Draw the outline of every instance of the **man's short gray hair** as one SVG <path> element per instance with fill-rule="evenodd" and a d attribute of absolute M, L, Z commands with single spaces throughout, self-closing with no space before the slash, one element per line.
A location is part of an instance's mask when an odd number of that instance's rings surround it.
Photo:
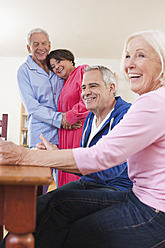
<path fill-rule="evenodd" d="M 107 87 L 110 85 L 108 84 L 114 83 L 115 85 L 115 89 L 114 96 L 116 92 L 116 80 L 113 72 L 108 68 L 104 66 L 98 65 L 94 65 L 96 66 L 89 66 L 85 68 L 85 73 L 88 72 L 92 70 L 99 70 L 102 76 L 102 78 L 104 82 Z"/>
<path fill-rule="evenodd" d="M 48 41 L 50 41 L 49 38 L 49 36 L 47 32 L 43 29 L 39 28 L 34 28 L 36 29 L 32 29 L 27 35 L 27 43 L 30 47 L 30 43 L 31 35 L 35 33 L 44 33 L 48 39 Z"/>

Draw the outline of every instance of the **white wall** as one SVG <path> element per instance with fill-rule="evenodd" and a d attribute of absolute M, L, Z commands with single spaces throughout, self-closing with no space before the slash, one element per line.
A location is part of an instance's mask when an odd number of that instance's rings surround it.
<path fill-rule="evenodd" d="M 20 64 L 25 60 L 24 58 L 20 58 L 12 57 L 13 58 L 7 57 L 0 57 L 0 93 L 1 91 L 0 98 L 0 119 L 3 112 L 9 114 L 8 125 L 8 140 L 12 141 L 18 144 L 19 144 L 20 119 L 20 99 L 17 86 L 17 70 Z"/>
<path fill-rule="evenodd" d="M 0 57 L 0 86 L 1 84 L 0 90 L 1 94 L 0 95 L 0 119 L 3 112 L 9 114 L 8 127 L 8 140 L 15 142 L 17 144 L 19 144 L 20 126 L 20 113 L 21 107 L 20 102 L 20 98 L 17 85 L 17 70 L 20 65 L 27 59 L 23 57 Z M 121 95 L 125 100 L 132 102 L 138 97 L 130 91 L 128 83 L 120 77 L 119 72 L 120 64 L 120 60 L 102 59 L 88 59 L 84 58 L 76 60 L 76 65 L 83 64 L 94 65 L 98 64 L 99 65 L 103 65 L 109 67 L 113 71 L 117 73 L 118 90 L 117 94 Z"/>

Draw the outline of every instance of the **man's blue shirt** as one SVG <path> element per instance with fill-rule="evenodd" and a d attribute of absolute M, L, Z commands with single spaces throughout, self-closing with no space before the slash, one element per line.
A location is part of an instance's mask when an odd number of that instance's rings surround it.
<path fill-rule="evenodd" d="M 28 119 L 29 145 L 31 147 L 35 147 L 38 142 L 40 142 L 40 134 L 42 133 L 46 139 L 50 142 L 54 144 L 59 144 L 58 134 L 58 130 L 61 126 L 62 117 L 60 112 L 58 112 L 58 99 L 62 89 L 63 85 L 63 80 L 56 76 L 54 73 L 50 71 L 49 75 L 39 66 L 35 62 L 30 55 L 29 55 L 25 63 L 20 66 L 17 73 L 17 77 L 19 90 L 22 101 L 28 113 Z"/>

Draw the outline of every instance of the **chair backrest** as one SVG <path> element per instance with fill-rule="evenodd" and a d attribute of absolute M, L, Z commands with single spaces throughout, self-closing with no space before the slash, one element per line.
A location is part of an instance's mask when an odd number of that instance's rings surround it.
<path fill-rule="evenodd" d="M 2 114 L 2 120 L 0 120 L 1 133 L 1 137 L 5 139 L 6 141 L 7 139 L 7 132 L 8 118 L 8 114 Z"/>

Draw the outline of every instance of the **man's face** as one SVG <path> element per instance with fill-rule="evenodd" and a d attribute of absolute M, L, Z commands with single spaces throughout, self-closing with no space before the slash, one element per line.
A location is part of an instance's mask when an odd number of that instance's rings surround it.
<path fill-rule="evenodd" d="M 47 37 L 44 33 L 40 32 L 42 33 L 33 33 L 31 36 L 30 42 L 30 46 L 28 45 L 27 44 L 27 48 L 30 54 L 31 52 L 32 54 L 32 59 L 38 64 L 45 62 L 47 56 L 50 50 L 50 42 L 49 42 Z"/>
<path fill-rule="evenodd" d="M 111 102 L 112 96 L 114 100 L 113 92 L 115 87 L 110 87 L 115 84 L 111 84 L 107 87 L 102 78 L 102 76 L 99 70 L 92 70 L 90 71 L 85 73 L 82 85 L 82 97 L 87 109 L 91 111 L 95 114 L 98 115 L 102 113 L 102 111 L 105 111 L 105 108 L 108 108 L 109 104 Z"/>

